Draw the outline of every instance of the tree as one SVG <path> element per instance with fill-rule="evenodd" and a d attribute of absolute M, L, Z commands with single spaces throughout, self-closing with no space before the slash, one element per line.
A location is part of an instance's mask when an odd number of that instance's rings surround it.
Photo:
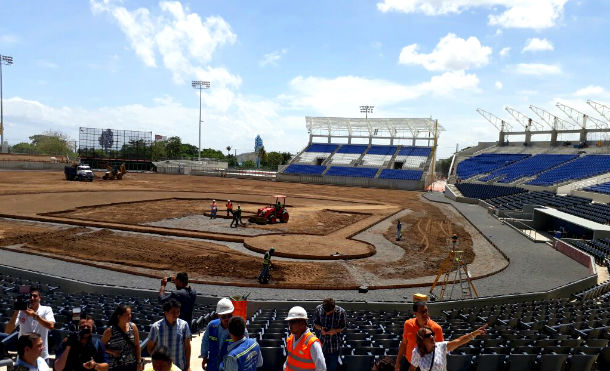
<path fill-rule="evenodd" d="M 166 152 L 167 158 L 172 159 L 179 159 L 181 156 L 181 151 L 182 143 L 180 138 L 176 136 L 175 136 L 168 138 L 166 145 Z"/>
<path fill-rule="evenodd" d="M 10 146 L 9 151 L 10 153 L 23 154 L 36 154 L 36 147 L 29 143 L 23 142 Z"/>
<path fill-rule="evenodd" d="M 250 160 L 247 160 L 243 162 L 242 165 L 243 168 L 248 169 L 256 168 L 256 163 L 254 161 Z"/>
<path fill-rule="evenodd" d="M 204 158 L 214 159 L 218 159 L 220 160 L 225 159 L 225 157 L 223 153 L 219 150 L 216 150 L 209 148 L 202 150 L 202 155 L 200 155 Z"/>
<path fill-rule="evenodd" d="M 259 164 L 264 165 L 267 161 L 267 154 L 265 150 L 264 146 L 260 146 L 257 152 L 257 156 Z"/>
<path fill-rule="evenodd" d="M 151 149 L 151 155 L 152 161 L 157 161 L 162 160 L 167 158 L 166 143 L 165 141 L 157 141 L 152 144 Z"/>
<path fill-rule="evenodd" d="M 281 153 L 272 151 L 272 152 L 267 153 L 266 160 L 263 164 L 263 166 L 272 169 L 277 169 L 278 166 L 283 164 L 283 157 Z"/>
<path fill-rule="evenodd" d="M 231 154 L 230 153 L 232 147 L 231 146 L 227 146 L 226 148 L 227 152 L 228 152 L 227 157 L 230 157 Z"/>
<path fill-rule="evenodd" d="M 198 157 L 198 147 L 195 146 L 190 144 L 182 144 L 181 146 L 180 153 L 180 157 L 185 158 L 183 157 L 194 158 Z"/>
<path fill-rule="evenodd" d="M 103 131 L 98 139 L 99 145 L 103 148 L 106 153 L 110 147 L 111 148 L 112 148 L 114 141 L 114 137 L 112 129 L 107 129 Z"/>
<path fill-rule="evenodd" d="M 42 134 L 33 135 L 28 138 L 31 140 L 31 145 L 34 149 L 34 153 L 48 155 L 67 155 L 71 157 L 77 157 L 70 147 L 68 141 L 69 139 L 64 133 L 49 131 Z"/>

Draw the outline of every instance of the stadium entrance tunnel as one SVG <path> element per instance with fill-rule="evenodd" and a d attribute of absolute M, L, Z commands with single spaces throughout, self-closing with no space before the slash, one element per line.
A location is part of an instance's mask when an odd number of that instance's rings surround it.
<path fill-rule="evenodd" d="M 365 258 L 374 255 L 376 251 L 374 246 L 365 242 L 347 239 L 338 244 L 336 239 L 330 239 L 326 236 L 309 235 L 301 234 L 297 235 L 293 234 L 281 234 L 277 235 L 263 235 L 244 239 L 244 246 L 250 250 L 259 253 L 264 253 L 273 247 L 275 256 L 298 259 L 321 260 L 344 260 Z"/>

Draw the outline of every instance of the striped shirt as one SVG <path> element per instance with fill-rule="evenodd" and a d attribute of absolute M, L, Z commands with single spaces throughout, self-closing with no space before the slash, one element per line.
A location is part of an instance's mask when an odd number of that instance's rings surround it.
<path fill-rule="evenodd" d="M 328 330 L 335 329 L 342 329 L 346 327 L 347 323 L 345 310 L 336 304 L 333 314 L 327 315 L 323 308 L 322 304 L 316 307 L 313 314 L 313 325 L 318 325 Z M 321 331 L 316 329 L 315 333 L 322 343 L 322 349 L 325 354 L 334 353 L 338 352 L 341 348 L 339 334 L 333 335 L 321 335 Z"/>
<path fill-rule="evenodd" d="M 170 325 L 165 318 L 164 318 L 151 325 L 149 336 L 149 341 L 155 343 L 155 349 L 162 347 L 166 347 L 175 365 L 184 370 L 186 364 L 185 341 L 191 339 L 191 334 L 187 322 L 178 318 L 176 324 Z"/>

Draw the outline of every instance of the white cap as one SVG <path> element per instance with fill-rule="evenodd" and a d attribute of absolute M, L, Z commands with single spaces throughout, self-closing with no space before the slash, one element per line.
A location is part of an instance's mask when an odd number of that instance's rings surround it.
<path fill-rule="evenodd" d="M 297 319 L 302 319 L 307 320 L 308 318 L 306 310 L 302 307 L 298 306 L 294 306 L 296 307 L 293 307 L 289 310 L 288 315 L 285 319 L 286 321 Z"/>
<path fill-rule="evenodd" d="M 213 200 L 213 202 L 216 202 L 216 200 Z"/>
<path fill-rule="evenodd" d="M 216 314 L 220 315 L 232 313 L 234 311 L 234 307 L 230 299 L 228 298 L 221 298 L 217 304 L 216 310 Z"/>

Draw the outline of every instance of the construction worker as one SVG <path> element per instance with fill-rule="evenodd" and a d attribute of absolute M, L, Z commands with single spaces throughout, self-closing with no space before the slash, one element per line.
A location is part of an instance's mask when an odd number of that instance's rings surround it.
<path fill-rule="evenodd" d="M 271 258 L 274 252 L 274 248 L 270 248 L 264 255 L 262 266 L 262 269 L 258 277 L 258 281 L 262 284 L 266 284 L 269 282 L 271 265 Z"/>
<path fill-rule="evenodd" d="M 263 367 L 263 360 L 259 345 L 256 340 L 245 336 L 245 332 L 246 324 L 243 318 L 237 316 L 230 319 L 228 325 L 228 329 L 232 342 L 228 347 L 228 352 L 220 365 L 220 370 L 225 371 L 256 371 L 258 367 Z"/>
<path fill-rule="evenodd" d="M 233 212 L 233 208 L 231 200 L 228 200 L 226 204 L 227 217 L 231 215 Z"/>
<path fill-rule="evenodd" d="M 229 334 L 228 325 L 230 320 L 233 316 L 234 306 L 229 298 L 222 298 L 217 302 L 216 313 L 218 318 L 211 321 L 206 328 L 202 338 L 201 349 L 202 366 L 203 370 L 212 371 L 218 371 L 220 364 L 224 357 L 228 352 L 228 348 L 233 342 Z M 248 338 L 247 329 L 244 335 Z"/>
<path fill-rule="evenodd" d="M 396 231 L 396 241 L 401 241 L 401 233 L 402 225 L 400 220 L 398 218 L 397 222 Z"/>
<path fill-rule="evenodd" d="M 233 217 L 230 227 L 233 227 L 234 222 L 235 224 L 235 228 L 237 228 L 239 224 L 244 225 L 243 221 L 241 219 L 241 209 L 240 205 L 238 205 L 236 210 L 233 213 Z"/>
<path fill-rule="evenodd" d="M 214 219 L 216 218 L 217 210 L 217 205 L 215 200 L 213 200 L 211 206 L 210 219 Z"/>
<path fill-rule="evenodd" d="M 289 324 L 290 334 L 287 339 L 286 346 L 287 359 L 284 365 L 284 370 L 288 371 L 313 370 L 318 371 L 326 371 L 326 365 L 320 341 L 310 330 L 307 325 L 308 316 L 304 308 L 296 306 L 289 310 L 288 315 L 286 319 Z"/>

